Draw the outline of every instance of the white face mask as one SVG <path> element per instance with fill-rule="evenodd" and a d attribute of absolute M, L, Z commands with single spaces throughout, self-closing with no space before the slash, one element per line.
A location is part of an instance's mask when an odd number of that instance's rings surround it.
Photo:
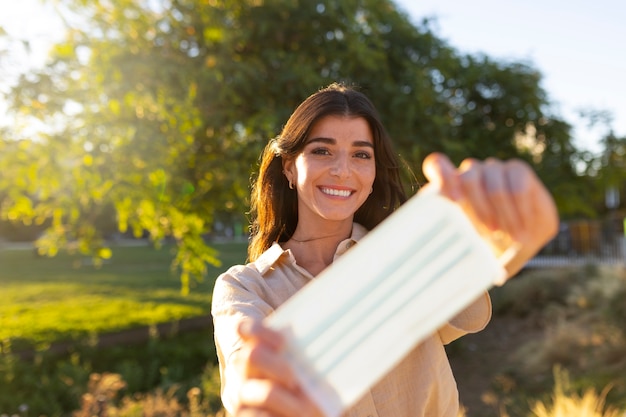
<path fill-rule="evenodd" d="M 288 353 L 305 389 L 327 416 L 337 416 L 356 401 L 424 338 L 433 333 L 495 283 L 504 282 L 506 272 L 490 246 L 479 234 L 460 208 L 439 194 L 432 186 L 411 199 L 323 272 L 310 284 L 280 307 L 267 321 L 270 326 L 285 332 L 289 345 Z M 345 280 L 347 276 L 360 277 L 356 280 Z"/>

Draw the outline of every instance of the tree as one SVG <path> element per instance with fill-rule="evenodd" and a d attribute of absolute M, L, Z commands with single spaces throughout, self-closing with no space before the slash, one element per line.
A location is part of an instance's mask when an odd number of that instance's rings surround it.
<path fill-rule="evenodd" d="M 12 182 L 4 181 L 3 216 L 17 220 L 52 219 L 52 226 L 40 250 L 50 255 L 71 238 L 80 241 L 84 251 L 105 257 L 110 254 L 94 225 L 94 219 L 108 207 L 115 207 L 119 229 L 149 234 L 156 243 L 168 235 L 174 237 L 179 247 L 176 263 L 181 269 L 184 288 L 188 288 L 190 276 L 203 276 L 206 262 L 218 262 L 202 238 L 217 214 L 246 212 L 250 175 L 268 138 L 275 136 L 295 106 L 311 92 L 336 80 L 359 84 L 377 105 L 401 153 L 412 166 L 419 167 L 424 156 L 433 151 L 444 151 L 456 160 L 468 156 L 522 157 L 532 161 L 531 153 L 515 141 L 518 134 L 553 119 L 542 140 L 549 141 L 548 132 L 566 143 L 563 152 L 545 153 L 544 161 L 556 159 L 567 167 L 570 149 L 567 124 L 543 114 L 549 103 L 540 85 L 540 74 L 527 64 L 494 62 L 488 58 L 460 54 L 434 35 L 427 20 L 416 26 L 388 0 L 305 1 L 293 0 L 155 0 L 66 0 L 62 2 L 80 19 L 68 29 L 66 41 L 54 47 L 48 65 L 40 71 L 23 75 L 11 93 L 14 110 L 48 126 L 34 139 L 3 145 L 15 148 L 1 163 L 6 167 L 18 159 Z"/>
<path fill-rule="evenodd" d="M 603 212 L 607 210 L 612 211 L 619 210 L 623 212 L 626 205 L 624 201 L 626 194 L 626 137 L 619 137 L 615 135 L 609 124 L 608 131 L 601 141 L 603 148 L 602 152 L 597 159 L 599 167 L 595 179 L 596 190 L 600 194 L 599 199 L 605 204 L 598 210 Z"/>

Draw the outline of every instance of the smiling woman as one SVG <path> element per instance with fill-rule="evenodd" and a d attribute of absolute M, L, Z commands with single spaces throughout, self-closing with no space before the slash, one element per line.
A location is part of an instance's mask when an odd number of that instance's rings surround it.
<path fill-rule="evenodd" d="M 287 358 L 285 334 L 269 329 L 264 320 L 392 213 L 407 200 L 400 179 L 400 164 L 376 110 L 368 98 L 355 89 L 339 84 L 334 84 L 308 97 L 296 108 L 278 137 L 270 141 L 263 153 L 260 171 L 252 193 L 253 236 L 249 249 L 250 263 L 232 267 L 217 279 L 212 304 L 216 345 L 220 366 L 223 402 L 229 413 L 239 415 L 319 416 L 322 398 L 316 404 L 307 396 Z M 467 159 L 457 169 L 444 154 L 432 154 L 425 159 L 424 173 L 442 195 L 451 199 L 480 227 L 510 237 L 513 243 L 523 248 L 504 266 L 510 277 L 554 235 L 558 222 L 555 205 L 547 191 L 527 165 L 520 161 L 500 161 L 493 158 L 483 162 Z M 482 294 L 461 312 L 416 346 L 358 401 L 348 405 L 345 416 L 379 415 L 388 416 L 456 416 L 459 408 L 456 385 L 443 345 L 467 333 L 481 330 L 489 322 L 491 309 L 488 295 Z M 351 283 L 363 276 L 353 268 L 352 273 L 341 273 L 341 288 L 356 288 Z M 385 244 L 402 246 L 400 236 L 395 240 L 385 238 Z M 407 257 L 427 246 L 428 241 L 414 251 L 405 249 Z"/>

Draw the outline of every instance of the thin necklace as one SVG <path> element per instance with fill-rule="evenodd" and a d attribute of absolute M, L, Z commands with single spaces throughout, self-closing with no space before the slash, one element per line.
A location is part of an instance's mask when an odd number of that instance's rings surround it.
<path fill-rule="evenodd" d="M 306 243 L 312 241 L 318 240 L 335 237 L 339 235 L 329 235 L 327 236 L 315 237 L 307 239 L 301 240 L 299 240 L 295 238 L 293 236 L 289 239 L 299 243 Z"/>

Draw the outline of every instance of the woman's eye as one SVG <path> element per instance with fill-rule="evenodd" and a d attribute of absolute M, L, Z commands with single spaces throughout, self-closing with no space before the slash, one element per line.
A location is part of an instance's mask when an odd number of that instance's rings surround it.
<path fill-rule="evenodd" d="M 330 153 L 328 149 L 324 148 L 316 148 L 312 150 L 311 153 L 317 155 L 329 155 Z"/>
<path fill-rule="evenodd" d="M 372 157 L 370 153 L 363 151 L 359 152 L 358 152 L 354 155 L 358 158 L 363 159 L 371 159 Z"/>

